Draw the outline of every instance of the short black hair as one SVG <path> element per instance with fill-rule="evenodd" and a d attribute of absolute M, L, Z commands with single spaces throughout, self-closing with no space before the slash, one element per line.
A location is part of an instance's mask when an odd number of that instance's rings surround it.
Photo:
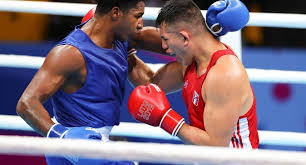
<path fill-rule="evenodd" d="M 136 4 L 139 2 L 145 2 L 145 0 L 96 0 L 97 2 L 96 13 L 103 15 L 109 12 L 112 8 L 117 7 L 118 7 L 124 12 L 126 12 L 130 9 L 136 7 Z"/>
<path fill-rule="evenodd" d="M 204 18 L 199 7 L 196 5 L 194 1 L 190 0 L 170 0 L 165 3 L 165 4 L 161 9 L 156 20 L 156 26 L 158 27 L 163 23 L 169 24 L 173 24 L 181 21 L 183 22 L 190 23 L 193 25 L 201 24 L 205 26 L 206 27 Z"/>

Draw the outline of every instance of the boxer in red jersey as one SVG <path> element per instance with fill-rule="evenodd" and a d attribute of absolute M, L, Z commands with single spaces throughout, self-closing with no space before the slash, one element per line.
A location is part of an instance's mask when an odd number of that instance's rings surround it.
<path fill-rule="evenodd" d="M 199 145 L 220 146 L 225 146 L 233 148 L 254 149 L 258 148 L 259 142 L 257 127 L 256 106 L 255 96 L 251 87 L 246 70 L 231 48 L 217 40 L 210 32 L 205 24 L 200 10 L 192 0 L 170 0 L 161 10 L 156 21 L 157 24 L 160 28 L 160 33 L 162 40 L 162 45 L 168 54 L 176 55 L 177 62 L 169 63 L 162 67 L 155 73 L 148 67 L 134 56 L 134 63 L 132 71 L 129 74 L 137 75 L 142 78 L 130 80 L 137 84 L 142 84 L 155 83 L 150 85 L 136 87 L 132 93 L 129 99 L 128 107 L 131 114 L 136 120 L 155 126 L 159 126 L 171 134 L 178 137 L 186 143 Z M 173 110 L 171 108 L 163 91 L 167 93 L 176 91 L 182 88 L 183 100 L 187 107 L 190 125 L 185 123 L 183 118 Z M 231 10 L 237 9 L 233 5 Z M 232 19 L 228 17 L 226 19 Z"/>

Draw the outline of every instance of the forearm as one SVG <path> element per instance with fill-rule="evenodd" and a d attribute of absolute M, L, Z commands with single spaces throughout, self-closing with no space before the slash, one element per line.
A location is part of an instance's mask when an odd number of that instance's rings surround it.
<path fill-rule="evenodd" d="M 154 72 L 142 61 L 134 54 L 128 57 L 129 70 L 128 77 L 129 81 L 135 86 L 142 85 L 146 85 L 146 84 L 150 83 L 154 75 Z"/>
<path fill-rule="evenodd" d="M 135 86 L 142 85 L 146 85 L 150 83 L 152 83 L 163 86 L 163 82 L 165 82 L 167 78 L 162 78 L 165 77 L 163 73 L 165 72 L 165 66 L 168 64 L 161 64 L 163 63 L 157 64 L 151 64 L 149 63 L 147 64 L 142 61 L 135 55 L 131 56 L 128 60 L 129 62 L 129 71 L 128 78 L 131 83 Z"/>
<path fill-rule="evenodd" d="M 179 131 L 177 136 L 185 143 L 188 144 L 200 145 L 213 146 L 222 146 L 227 147 L 229 144 L 230 143 L 225 140 L 218 140 L 218 138 L 214 138 L 207 133 L 207 132 L 196 127 L 191 126 L 185 123 Z"/>
<path fill-rule="evenodd" d="M 183 66 L 179 63 L 177 62 L 173 62 L 166 64 L 146 64 L 142 61 L 134 54 L 133 54 L 128 57 L 129 71 L 128 78 L 131 83 L 135 86 L 142 85 L 146 85 L 149 83 L 153 83 L 159 86 L 163 89 L 165 93 L 169 93 L 174 92 L 182 88 L 183 84 L 183 74 L 184 70 Z"/>
<path fill-rule="evenodd" d="M 23 118 L 25 122 L 29 125 L 38 133 L 43 136 L 46 136 L 48 131 L 54 123 L 51 119 L 50 115 L 49 114 L 42 104 L 38 100 L 32 99 L 27 99 L 21 98 L 18 103 L 17 106 L 17 112 L 19 116 Z"/>

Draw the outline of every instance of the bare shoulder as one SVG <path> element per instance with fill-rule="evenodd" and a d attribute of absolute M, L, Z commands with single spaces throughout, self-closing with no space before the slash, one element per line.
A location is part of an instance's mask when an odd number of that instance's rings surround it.
<path fill-rule="evenodd" d="M 246 72 L 245 68 L 241 62 L 236 56 L 232 55 L 224 55 L 218 59 L 215 65 L 211 68 L 211 72 L 217 72 L 219 76 L 220 75 L 225 76 L 229 78 L 238 78 L 241 76 L 246 76 Z"/>
<path fill-rule="evenodd" d="M 56 70 L 59 69 L 65 71 L 69 71 L 77 70 L 79 69 L 85 65 L 85 62 L 83 57 L 81 53 L 76 47 L 69 45 L 59 45 L 61 46 L 57 46 L 52 49 L 47 56 L 43 65 L 43 67 L 51 68 Z"/>
<path fill-rule="evenodd" d="M 216 63 L 211 69 L 208 74 L 202 88 L 205 92 L 206 95 L 209 95 L 213 97 L 216 97 L 216 99 L 220 99 L 220 96 L 229 97 L 233 97 L 233 95 L 239 95 L 244 93 L 249 90 L 250 87 L 248 77 L 245 69 L 243 65 L 240 60 L 236 57 L 232 55 L 226 55 L 221 57 L 220 57 Z"/>

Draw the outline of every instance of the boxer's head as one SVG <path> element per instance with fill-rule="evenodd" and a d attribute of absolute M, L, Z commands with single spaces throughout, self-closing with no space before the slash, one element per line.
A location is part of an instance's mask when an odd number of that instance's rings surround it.
<path fill-rule="evenodd" d="M 142 17 L 144 13 L 145 4 L 145 0 L 98 0 L 97 3 L 96 14 L 101 15 L 99 16 L 107 15 L 111 17 L 111 19 L 116 37 L 116 39 L 124 41 L 127 40 L 129 35 L 139 32 L 139 31 L 143 26 L 143 22 Z"/>
<path fill-rule="evenodd" d="M 175 54 L 178 61 L 184 65 L 189 65 L 192 61 L 192 50 L 193 44 L 192 39 L 200 33 L 201 33 L 206 29 L 205 20 L 198 6 L 191 0 L 169 0 L 163 7 L 160 11 L 156 21 L 156 25 L 160 28 L 160 33 L 162 40 L 162 44 L 167 53 L 171 54 Z"/>

